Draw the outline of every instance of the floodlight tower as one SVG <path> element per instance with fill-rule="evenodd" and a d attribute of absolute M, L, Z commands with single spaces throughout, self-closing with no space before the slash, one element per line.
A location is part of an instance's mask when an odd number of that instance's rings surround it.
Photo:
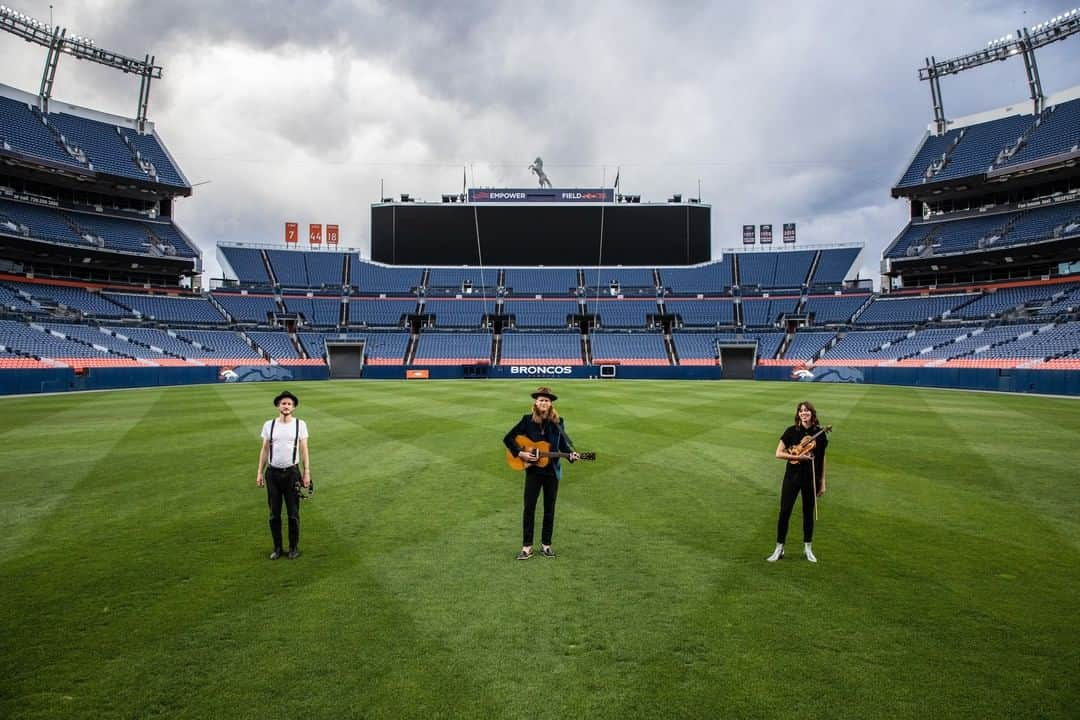
<path fill-rule="evenodd" d="M 141 80 L 136 122 L 139 133 L 145 132 L 151 80 L 162 78 L 162 67 L 155 65 L 155 56 L 147 55 L 141 60 L 97 47 L 93 40 L 77 35 L 68 37 L 66 28 L 57 27 L 28 16 L 4 5 L 0 5 L 0 29 L 48 49 L 38 97 L 41 112 L 47 113 L 58 62 L 62 52 L 78 59 L 90 61 L 140 76 Z"/>
<path fill-rule="evenodd" d="M 919 69 L 919 79 L 930 82 L 936 131 L 939 136 L 947 130 L 947 124 L 944 112 L 940 82 L 941 76 L 955 74 L 997 61 L 1003 61 L 1015 55 L 1021 55 L 1024 60 L 1029 88 L 1035 115 L 1043 110 L 1044 96 L 1035 56 L 1036 49 L 1064 39 L 1080 31 L 1080 8 L 1076 8 L 1037 25 L 1030 29 L 1025 28 L 989 42 L 984 49 L 944 61 L 938 61 L 932 56 L 925 59 L 926 65 Z"/>

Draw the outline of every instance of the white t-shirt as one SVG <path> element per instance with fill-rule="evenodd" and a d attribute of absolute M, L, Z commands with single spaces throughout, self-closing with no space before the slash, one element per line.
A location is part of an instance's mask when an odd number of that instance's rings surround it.
<path fill-rule="evenodd" d="M 300 441 L 308 438 L 308 430 L 305 421 L 295 418 L 287 424 L 279 420 L 266 421 L 261 432 L 262 439 L 271 441 L 270 465 L 277 468 L 286 468 L 299 463 L 301 459 L 300 448 L 295 447 L 295 463 L 294 459 L 294 445 L 296 445 L 297 433 Z M 273 425 L 273 439 L 269 436 Z"/>

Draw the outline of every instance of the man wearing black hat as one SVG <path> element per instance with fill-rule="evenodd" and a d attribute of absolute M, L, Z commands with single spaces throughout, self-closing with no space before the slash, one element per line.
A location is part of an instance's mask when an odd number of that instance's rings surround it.
<path fill-rule="evenodd" d="M 260 453 L 257 476 L 257 486 L 266 486 L 270 513 L 269 523 L 274 545 L 270 559 L 275 560 L 284 555 L 282 539 L 281 507 L 284 500 L 288 516 L 289 548 L 288 559 L 299 558 L 299 515 L 300 497 L 296 482 L 299 478 L 305 488 L 311 485 L 307 424 L 292 414 L 299 403 L 296 396 L 286 390 L 273 399 L 278 411 L 278 417 L 264 424 L 261 435 L 263 441 Z M 302 476 L 297 459 L 302 459 L 303 471 Z"/>
<path fill-rule="evenodd" d="M 558 399 L 548 387 L 541 387 L 531 394 L 534 403 L 530 414 L 526 414 L 504 437 L 504 444 L 511 452 L 526 463 L 523 520 L 523 546 L 516 559 L 525 560 L 532 558 L 536 502 L 542 489 L 544 496 L 544 511 L 541 535 L 541 555 L 554 559 L 555 553 L 551 546 L 557 493 L 561 470 L 559 456 L 554 456 L 543 468 L 534 463 L 539 459 L 538 455 L 519 444 L 517 438 L 524 436 L 532 443 L 546 442 L 552 452 L 565 453 L 571 463 L 579 458 L 564 430 L 564 422 L 552 404 Z"/>

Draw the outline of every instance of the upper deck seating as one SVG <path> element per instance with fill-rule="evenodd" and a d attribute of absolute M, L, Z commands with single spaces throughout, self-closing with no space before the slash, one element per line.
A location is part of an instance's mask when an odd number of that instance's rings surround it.
<path fill-rule="evenodd" d="M 1038 126 L 1029 133 L 1023 146 L 1003 164 L 1007 166 L 1019 164 L 1076 150 L 1080 142 L 1080 99 L 1061 103 L 1044 111 Z"/>
<path fill-rule="evenodd" d="M 661 285 L 673 294 L 680 295 L 702 294 L 713 295 L 729 292 L 733 284 L 733 264 L 730 260 L 731 255 L 725 255 L 722 260 L 695 267 L 663 267 L 658 269 Z"/>
<path fill-rule="evenodd" d="M 738 254 L 739 282 L 740 287 L 780 288 L 798 288 L 805 285 L 816 251 L 811 250 L 799 251 L 775 251 Z"/>
<path fill-rule="evenodd" d="M 229 266 L 237 276 L 238 281 L 245 284 L 264 285 L 271 285 L 271 279 L 267 272 L 263 258 L 262 251 L 250 248 L 219 246 L 220 251 Z"/>
<path fill-rule="evenodd" d="M 1035 118 L 1030 114 L 1010 116 L 948 131 L 943 137 L 927 136 L 913 161 L 897 186 L 902 188 L 915 186 L 925 183 L 956 179 L 985 174 L 990 171 L 1002 150 L 1013 145 L 1033 125 Z M 928 172 L 932 164 L 938 164 L 937 172 Z"/>
<path fill-rule="evenodd" d="M 342 253 L 308 251 L 303 253 L 309 287 L 313 288 L 328 287 L 341 287 L 343 283 L 344 264 L 349 255 Z"/>
<path fill-rule="evenodd" d="M 420 286 L 423 274 L 423 269 L 414 267 L 393 267 L 378 265 L 361 260 L 354 255 L 350 255 L 350 286 L 358 288 L 362 294 L 411 294 Z"/>
<path fill-rule="evenodd" d="M 507 268 L 504 274 L 504 285 L 508 292 L 516 297 L 541 295 L 546 296 L 572 296 L 578 288 L 578 273 L 577 269 L 561 268 Z"/>
<path fill-rule="evenodd" d="M 602 267 L 587 267 L 582 269 L 583 281 L 588 292 L 595 292 L 597 289 L 610 292 L 613 286 L 628 294 L 634 290 L 654 293 L 657 286 L 653 270 L 645 268 Z"/>
<path fill-rule="evenodd" d="M 819 260 L 809 284 L 813 286 L 819 286 L 840 287 L 850 271 L 860 252 L 860 248 L 821 249 Z"/>
<path fill-rule="evenodd" d="M 310 287 L 307 275 L 307 268 L 304 256 L 305 253 L 301 251 L 269 249 L 265 251 L 278 285 L 291 288 L 305 288 Z"/>
<path fill-rule="evenodd" d="M 30 106 L 23 102 L 0 96 L 0 149 L 6 145 L 9 150 L 23 155 L 41 158 L 50 162 L 86 169 L 87 165 L 78 161 L 63 148 L 47 126 Z"/>
<path fill-rule="evenodd" d="M 433 267 L 429 270 L 426 287 L 429 292 L 440 290 L 452 294 L 469 291 L 478 294 L 484 293 L 493 294 L 497 285 L 498 269 L 473 267 L 459 268 Z"/>

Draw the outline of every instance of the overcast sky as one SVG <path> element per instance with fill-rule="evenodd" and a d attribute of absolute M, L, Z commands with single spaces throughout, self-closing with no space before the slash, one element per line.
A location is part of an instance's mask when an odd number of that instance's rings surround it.
<path fill-rule="evenodd" d="M 608 186 L 621 167 L 621 190 L 658 202 L 677 192 L 712 204 L 713 253 L 740 246 L 742 224 L 798 222 L 799 244 L 864 242 L 860 273 L 876 278 L 881 251 L 905 224 L 907 204 L 888 195 L 933 117 L 929 88 L 916 77 L 925 57 L 949 58 L 982 48 L 988 41 L 1049 19 L 1074 7 L 1057 2 L 745 2 L 431 3 L 106 0 L 51 3 L 54 23 L 127 56 L 155 55 L 165 75 L 151 87 L 149 118 L 195 188 L 194 196 L 176 203 L 177 222 L 202 247 L 208 270 L 218 276 L 217 241 L 283 243 L 284 221 L 338 223 L 343 244 L 369 254 L 370 204 L 384 191 L 432 200 L 461 188 L 464 168 L 471 186 L 528 187 L 535 184 L 526 167 L 538 155 L 556 187 Z M 957 117 L 1022 101 L 1029 97 L 1023 63 L 1018 57 L 943 80 L 946 116 Z M 62 56 L 52 97 L 128 117 L 135 116 L 139 86 L 134 77 Z M 46 50 L 0 32 L 0 82 L 32 92 L 38 89 Z M 1073 38 L 1038 51 L 1041 79 L 1048 94 L 1080 84 L 1080 39 Z M 43 0 L 4 2 L 48 23 L 51 4 Z"/>

